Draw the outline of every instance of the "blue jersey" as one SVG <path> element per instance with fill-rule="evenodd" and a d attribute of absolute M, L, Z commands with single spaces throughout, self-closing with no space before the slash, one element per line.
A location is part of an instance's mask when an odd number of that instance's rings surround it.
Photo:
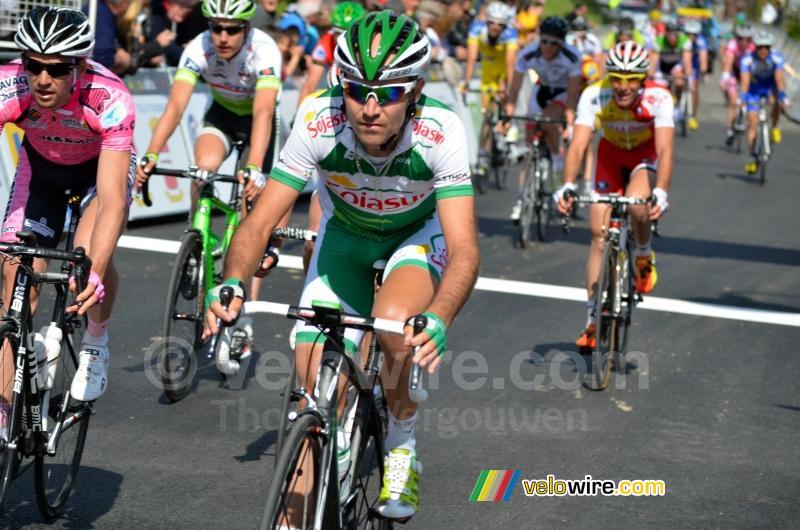
<path fill-rule="evenodd" d="M 762 61 L 757 56 L 756 52 L 752 52 L 743 56 L 740 63 L 740 68 L 742 73 L 750 73 L 751 77 L 749 88 L 750 94 L 776 88 L 775 75 L 776 71 L 782 71 L 784 67 L 784 59 L 782 54 L 778 51 L 773 49 L 767 59 Z"/>

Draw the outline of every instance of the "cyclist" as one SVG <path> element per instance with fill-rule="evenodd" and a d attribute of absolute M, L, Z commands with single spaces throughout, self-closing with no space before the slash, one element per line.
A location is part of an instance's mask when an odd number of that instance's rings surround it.
<path fill-rule="evenodd" d="M 235 297 L 226 313 L 217 300 L 212 303 L 206 318 L 206 334 L 216 332 L 216 318 L 229 322 L 236 318 L 245 295 L 241 280 L 250 276 L 256 268 L 270 233 L 316 171 L 324 215 L 300 305 L 309 306 L 314 299 L 341 304 L 346 311 L 401 320 L 420 313 L 428 317 L 426 330 L 413 338 L 409 327 L 406 337 L 380 337 L 388 374 L 400 374 L 398 384 L 386 387 L 390 416 L 386 441 L 385 476 L 377 512 L 388 518 L 408 518 L 419 509 L 419 477 L 422 469 L 416 454 L 414 428 L 417 417 L 416 405 L 407 398 L 411 346 L 422 346 L 413 359 L 432 374 L 447 348 L 446 329 L 466 300 L 476 279 L 479 261 L 474 206 L 464 126 L 456 114 L 436 100 L 422 95 L 423 73 L 430 60 L 430 43 L 411 18 L 387 10 L 370 13 L 339 37 L 336 56 L 342 83 L 303 103 L 298 116 L 313 117 L 296 121 L 262 197 L 237 231 L 225 263 L 225 284 L 234 287 Z M 300 324 L 296 335 L 298 379 L 311 389 L 322 345 L 318 329 Z M 373 301 L 372 263 L 378 259 L 388 259 L 383 283 Z M 362 334 L 348 329 L 344 342 L 348 353 L 355 353 Z M 315 123 L 332 124 L 322 134 Z"/>
<path fill-rule="evenodd" d="M 696 117 L 697 111 L 699 104 L 699 87 L 700 81 L 704 79 L 709 67 L 709 50 L 706 39 L 702 34 L 702 23 L 696 20 L 687 20 L 684 25 L 685 31 L 691 41 L 692 49 L 692 76 L 691 80 L 692 114 L 688 120 L 688 128 L 696 131 L 699 127 L 699 123 Z"/>
<path fill-rule="evenodd" d="M 278 126 L 276 108 L 281 86 L 281 64 L 280 53 L 273 39 L 260 30 L 250 26 L 249 21 L 256 9 L 253 0 L 203 0 L 202 13 L 209 21 L 209 28 L 190 42 L 182 55 L 167 105 L 156 126 L 137 174 L 137 186 L 143 185 L 158 160 L 158 155 L 180 122 L 197 81 L 201 76 L 210 85 L 212 102 L 205 115 L 195 143 L 195 163 L 200 169 L 215 172 L 230 153 L 234 142 L 244 140 L 249 146 L 245 166 L 237 172 L 241 182 L 246 180 L 245 197 L 251 202 L 266 183 L 266 175 L 272 167 Z M 242 349 L 242 358 L 249 356 L 252 339 L 252 324 L 243 320 L 239 325 L 248 335 Z M 257 299 L 260 279 L 254 279 L 250 294 Z M 273 259 L 269 266 L 276 264 L 278 248 L 272 247 Z M 195 185 L 193 189 L 193 203 L 200 186 Z"/>
<path fill-rule="evenodd" d="M 665 34 L 656 38 L 651 67 L 651 75 L 660 80 L 661 76 L 668 76 L 672 79 L 670 84 L 675 100 L 679 100 L 688 80 L 692 78 L 692 42 L 681 30 L 680 26 L 675 19 L 670 19 L 665 24 Z"/>
<path fill-rule="evenodd" d="M 108 356 L 108 330 L 119 280 L 111 257 L 126 223 L 134 175 L 133 134 L 135 111 L 132 97 L 120 79 L 108 69 L 90 59 L 95 41 L 87 17 L 79 11 L 53 7 L 37 7 L 26 14 L 18 24 L 14 42 L 22 51 L 21 58 L 0 67 L 0 125 L 13 122 L 26 133 L 19 151 L 19 162 L 2 227 L 2 242 L 14 242 L 18 231 L 35 233 L 39 247 L 56 248 L 62 233 L 67 207 L 67 190 L 82 196 L 82 213 L 73 245 L 84 247 L 93 263 L 87 287 L 76 299 L 83 303 L 68 310 L 88 315 L 88 327 L 81 346 L 79 366 L 71 385 L 72 396 L 81 401 L 97 400 L 107 390 Z M 5 437 L 11 396 L 12 361 L 13 353 L 5 347 L 0 355 L 3 366 L 0 399 L 0 436 Z M 3 302 L 9 307 L 17 265 L 5 260 L 3 274 Z M 47 269 L 47 261 L 37 258 L 33 268 L 39 273 Z M 32 312 L 36 309 L 38 291 L 31 290 Z"/>
<path fill-rule="evenodd" d="M 625 16 L 620 18 L 616 25 L 615 30 L 607 35 L 603 42 L 603 48 L 606 50 L 613 48 L 617 43 L 632 40 L 649 49 L 652 49 L 652 42 L 640 31 L 636 29 L 634 20 L 630 17 Z"/>
<path fill-rule="evenodd" d="M 737 108 L 740 103 L 739 94 L 739 83 L 741 75 L 740 64 L 743 56 L 755 50 L 752 40 L 754 32 L 753 27 L 746 23 L 735 25 L 734 32 L 735 38 L 729 39 L 725 48 L 720 85 L 721 90 L 726 94 L 727 102 L 727 117 L 726 144 L 729 146 L 733 145 L 735 134 L 733 128 L 736 117 Z"/>
<path fill-rule="evenodd" d="M 334 63 L 334 52 L 338 35 L 347 29 L 365 15 L 365 10 L 360 3 L 345 1 L 335 7 L 331 15 L 332 28 L 319 39 L 311 54 L 311 62 L 307 71 L 306 81 L 301 90 L 297 101 L 301 103 L 306 96 L 317 90 L 319 84 L 322 79 L 326 69 L 330 69 Z"/>
<path fill-rule="evenodd" d="M 788 100 L 784 83 L 784 57 L 778 50 L 773 49 L 774 40 L 770 32 L 762 31 L 754 36 L 755 51 L 743 56 L 741 63 L 741 72 L 742 98 L 748 113 L 748 126 L 747 137 L 752 159 L 746 164 L 746 171 L 751 174 L 756 172 L 758 167 L 758 160 L 754 152 L 756 132 L 758 125 L 758 112 L 761 98 L 768 98 L 772 103 L 772 129 L 771 134 L 773 143 L 777 144 L 781 142 L 781 132 L 778 125 L 781 110 L 785 110 Z"/>
<path fill-rule="evenodd" d="M 576 119 L 573 140 L 568 149 L 564 173 L 564 185 L 554 194 L 561 214 L 569 213 L 573 199 L 563 199 L 565 190 L 575 190 L 575 182 L 584 153 L 590 147 L 593 131 L 598 127 L 602 129 L 602 137 L 598 145 L 594 192 L 600 194 L 617 193 L 640 198 L 656 197 L 657 203 L 652 207 L 630 207 L 631 222 L 636 241 L 635 260 L 636 290 L 644 294 L 652 291 L 657 281 L 655 254 L 651 249 L 651 221 L 660 217 L 668 208 L 668 190 L 672 172 L 674 135 L 673 102 L 668 90 L 656 85 L 645 86 L 649 65 L 649 54 L 640 44 L 630 41 L 618 45 L 608 52 L 605 65 L 606 79 L 587 88 L 581 96 Z M 592 237 L 586 271 L 587 301 L 587 325 L 575 345 L 584 350 L 592 350 L 596 344 L 594 321 L 594 294 L 601 264 L 604 243 L 602 227 L 608 224 L 609 208 L 603 205 L 591 205 L 590 222 Z"/>
<path fill-rule="evenodd" d="M 540 114 L 551 117 L 566 116 L 566 126 L 563 130 L 563 136 L 570 136 L 582 81 L 581 54 L 573 47 L 564 43 L 568 28 L 567 22 L 561 17 L 552 16 L 544 19 L 540 27 L 541 36 L 538 42 L 528 45 L 518 53 L 514 76 L 506 102 L 506 115 L 512 116 L 523 80 L 529 71 L 534 71 L 538 77 L 537 86 L 533 87 L 527 110 L 528 115 L 533 116 Z M 542 128 L 552 159 L 554 171 L 560 173 L 563 162 L 560 147 L 560 126 L 553 124 L 543 124 Z M 520 216 L 522 202 L 521 198 L 525 175 L 523 166 L 519 174 L 517 199 L 510 215 L 512 221 L 517 222 Z"/>
<path fill-rule="evenodd" d="M 464 80 L 459 87 L 463 95 L 468 89 L 469 82 L 472 78 L 477 60 L 480 55 L 481 65 L 481 106 L 483 113 L 489 109 L 495 95 L 506 90 L 506 84 L 513 76 L 515 58 L 518 47 L 518 31 L 513 27 L 514 13 L 504 2 L 494 1 L 488 5 L 485 21 L 477 19 L 471 24 L 468 40 L 468 54 Z"/>

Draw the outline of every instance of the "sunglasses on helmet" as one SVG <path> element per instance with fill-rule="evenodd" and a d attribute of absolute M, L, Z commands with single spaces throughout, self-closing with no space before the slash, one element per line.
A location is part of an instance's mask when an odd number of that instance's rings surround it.
<path fill-rule="evenodd" d="M 341 83 L 344 94 L 362 104 L 366 104 L 370 96 L 374 97 L 377 103 L 382 106 L 400 101 L 404 95 L 411 91 L 417 84 L 416 80 L 405 83 L 394 84 L 375 86 L 363 84 L 349 79 L 342 79 Z"/>
<path fill-rule="evenodd" d="M 21 58 L 24 69 L 34 75 L 39 75 L 46 70 L 51 77 L 63 77 L 69 75 L 75 67 L 75 63 L 73 62 L 43 63 L 23 54 Z"/>
<path fill-rule="evenodd" d="M 209 28 L 211 32 L 218 35 L 224 32 L 231 36 L 236 35 L 244 31 L 247 26 L 246 24 L 225 25 L 209 22 Z"/>

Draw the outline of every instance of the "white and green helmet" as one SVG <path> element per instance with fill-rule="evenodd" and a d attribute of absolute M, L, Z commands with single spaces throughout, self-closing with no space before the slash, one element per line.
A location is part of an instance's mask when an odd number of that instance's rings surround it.
<path fill-rule="evenodd" d="M 422 76 L 430 61 L 431 55 L 431 43 L 412 18 L 405 15 L 398 15 L 389 10 L 385 10 L 378 12 L 372 12 L 338 37 L 335 61 L 344 77 L 372 81 L 380 81 L 406 77 L 417 78 Z M 380 41 L 373 54 L 372 43 L 377 34 Z"/>
<path fill-rule="evenodd" d="M 202 12 L 203 16 L 210 19 L 212 18 L 238 20 L 246 21 L 252 18 L 256 10 L 256 6 L 253 0 L 203 0 L 202 7 Z"/>

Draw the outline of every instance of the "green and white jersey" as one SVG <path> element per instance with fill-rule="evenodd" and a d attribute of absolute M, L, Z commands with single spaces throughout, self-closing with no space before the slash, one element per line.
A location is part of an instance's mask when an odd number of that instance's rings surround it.
<path fill-rule="evenodd" d="M 298 112 L 293 129 L 271 173 L 271 178 L 300 191 L 314 175 L 318 175 L 317 187 L 323 210 L 350 232 L 376 240 L 383 240 L 419 227 L 435 213 L 437 200 L 473 194 L 464 125 L 455 113 L 439 101 L 423 95 L 417 104 L 417 113 L 405 127 L 403 136 L 389 157 L 379 158 L 368 156 L 348 125 L 341 87 L 336 85 L 314 98 L 306 98 Z"/>
<path fill-rule="evenodd" d="M 256 90 L 264 88 L 281 90 L 281 54 L 275 42 L 270 36 L 258 29 L 251 29 L 241 50 L 231 60 L 225 60 L 218 57 L 208 29 L 189 42 L 181 57 L 175 79 L 194 85 L 199 77 L 203 77 L 210 87 L 213 99 L 224 108 L 240 116 L 251 115 Z"/>

